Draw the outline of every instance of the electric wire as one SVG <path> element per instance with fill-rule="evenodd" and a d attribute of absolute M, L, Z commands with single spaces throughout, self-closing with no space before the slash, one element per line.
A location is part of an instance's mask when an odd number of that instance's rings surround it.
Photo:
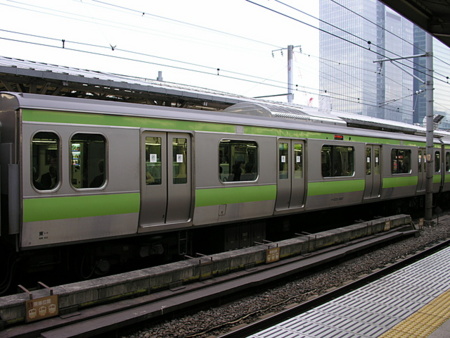
<path fill-rule="evenodd" d="M 207 27 L 194 24 L 188 23 L 184 21 L 176 20 L 161 16 L 148 13 L 147 12 L 129 8 L 122 6 L 110 4 L 104 1 L 98 0 L 91 0 L 94 2 L 99 3 L 116 8 L 127 11 L 144 16 L 145 15 L 156 17 L 162 19 L 179 23 L 186 25 L 195 26 L 193 27 L 204 29 L 222 34 L 230 35 L 236 37 L 259 43 L 270 45 L 271 44 L 258 40 L 251 39 L 238 35 L 232 34 L 218 30 L 212 29 Z M 275 2 L 308 16 L 314 19 L 324 23 L 328 25 L 365 42 L 367 41 L 354 34 L 336 26 L 325 22 L 322 20 L 310 14 L 300 10 L 283 2 L 279 0 L 275 0 Z M 388 50 L 375 44 L 372 44 L 376 47 L 388 51 Z M 435 79 L 446 83 L 449 81 L 444 81 L 440 79 Z M 390 53 L 395 55 L 400 57 L 400 55 L 390 52 Z M 425 77 L 425 72 L 419 70 Z M 349 10 L 346 6 L 340 6 L 348 10 Z M 376 24 L 366 18 L 370 22 L 376 25 Z M 438 74 L 444 77 L 446 75 Z M 273 47 L 278 47 L 274 45 L 271 45 Z M 401 39 L 405 42 L 407 40 Z M 395 36 L 399 36 L 392 33 Z M 363 17 L 358 14 L 358 16 Z M 301 23 L 307 24 L 303 22 Z"/>
<path fill-rule="evenodd" d="M 168 61 L 201 68 L 211 72 L 211 74 L 217 74 L 218 68 L 179 60 L 150 54 L 123 49 L 115 47 L 113 51 L 126 53 Z M 221 74 L 226 73 L 237 75 L 263 81 L 268 81 L 282 85 L 285 82 L 269 79 L 264 77 L 232 71 L 230 70 L 219 68 Z M 75 50 L 69 48 L 70 44 L 97 48 L 111 51 L 111 46 L 106 46 L 81 42 L 70 40 L 64 40 L 62 48 L 68 50 Z M 0 32 L 15 34 L 47 40 L 61 44 L 63 40 L 39 35 L 0 29 Z M 60 46 L 47 45 L 43 44 L 42 46 L 60 48 Z M 127 58 L 129 60 L 139 62 L 142 60 Z M 21 40 L 14 39 L 10 39 L 10 41 L 21 42 Z M 164 64 L 152 63 L 157 65 L 164 66 Z M 8 39 L 0 36 L 0 39 L 6 40 Z M 89 51 L 82 51 L 85 53 L 89 53 Z M 191 69 L 194 73 L 197 70 Z M 75 51 L 81 52 L 81 50 L 77 50 Z"/>
<path fill-rule="evenodd" d="M 315 58 L 319 60 L 320 64 L 326 65 L 329 66 L 327 63 L 333 63 L 339 66 L 339 68 L 336 68 L 331 66 L 330 67 L 336 69 L 334 70 L 339 70 L 340 67 L 345 67 L 360 70 L 366 72 L 373 73 L 377 73 L 377 71 L 363 67 L 334 60 L 329 59 L 322 57 L 309 54 L 307 56 Z M 398 83 L 398 81 L 389 76 L 383 75 L 383 77 L 399 85 L 403 86 L 402 84 Z M 328 73 L 324 71 L 322 73 L 326 75 Z M 412 91 L 412 89 L 408 88 L 406 88 L 407 90 Z M 356 77 L 351 75 L 353 78 L 357 79 Z M 376 84 L 372 86 L 376 88 Z M 365 84 L 368 85 L 372 85 L 369 83 Z"/>
<path fill-rule="evenodd" d="M 355 15 L 383 30 L 387 33 L 390 34 L 395 37 L 400 39 L 406 43 L 410 44 L 411 45 L 424 53 L 427 52 L 422 48 L 421 48 L 407 40 L 400 36 L 388 30 L 384 27 L 372 21 L 361 15 L 355 11 L 352 10 L 340 3 L 334 0 L 328 0 L 330 1 L 341 7 L 345 9 L 354 15 Z M 434 56 L 436 59 L 441 61 L 445 63 L 450 67 L 450 63 L 447 62 L 438 57 Z"/>
<path fill-rule="evenodd" d="M 280 48 L 280 46 L 271 44 L 264 41 L 254 39 L 235 34 L 226 32 L 219 30 L 199 25 L 191 23 L 184 21 L 173 19 L 162 16 L 149 13 L 145 11 L 141 11 L 113 4 L 108 3 L 104 1 L 98 0 L 92 0 L 93 2 L 98 3 L 116 8 L 136 14 L 143 16 L 150 16 L 169 21 L 177 23 L 194 27 L 200 29 L 209 31 L 220 34 L 229 36 L 235 38 L 242 39 L 260 44 L 266 45 L 275 48 Z"/>
<path fill-rule="evenodd" d="M 329 23 L 308 13 L 305 12 L 285 3 L 279 0 L 274 0 L 274 1 L 298 12 L 308 16 L 320 22 L 330 26 L 355 38 L 368 43 L 380 49 L 390 53 L 397 57 L 401 57 L 401 55 L 388 50 L 378 45 L 364 39 L 350 32 L 335 25 Z M 343 40 L 364 49 L 368 49 L 352 41 L 320 28 L 316 27 L 315 28 L 322 32 L 333 36 L 334 37 L 338 37 Z M 260 6 L 281 15 L 286 16 L 291 19 L 299 22 L 306 25 L 311 26 L 311 25 L 305 22 L 288 15 L 275 10 L 265 6 L 260 5 Z M 388 58 L 387 55 L 371 50 L 369 46 L 369 51 L 371 51 L 379 56 L 386 58 Z M 409 68 L 414 69 L 414 67 L 411 67 L 403 63 L 402 64 Z M 259 5 L 251 0 L 246 0 L 247 1 Z M 446 82 L 440 79 L 435 79 L 439 81 Z M 425 75 L 427 75 L 422 71 L 418 71 Z M 414 62 L 411 60 L 405 60 L 409 62 Z M 438 74 L 444 77 L 447 77 L 442 74 Z M 407 40 L 401 39 L 405 41 Z"/>
<path fill-rule="evenodd" d="M 168 61 L 175 62 L 179 62 L 184 64 L 207 69 L 213 73 L 214 67 L 209 67 L 205 66 L 181 61 L 168 58 L 159 57 L 154 55 L 150 55 L 142 53 L 138 53 L 126 50 L 122 50 L 123 52 L 130 53 L 134 53 L 142 56 L 159 58 Z M 207 27 L 187 23 L 183 21 L 175 20 L 168 18 L 159 16 L 155 16 L 161 19 L 167 20 L 171 20 L 178 23 L 183 24 L 191 25 L 197 28 L 211 30 L 217 33 L 226 34 L 236 37 L 245 39 L 247 38 L 238 35 L 232 34 L 217 30 L 207 28 Z M 155 15 L 149 13 L 141 12 L 121 6 L 109 4 L 103 1 L 97 0 L 93 0 L 94 2 L 102 4 L 109 6 L 113 6 L 122 10 L 129 10 L 134 12 L 135 14 L 140 13 L 144 15 L 154 16 Z M 162 64 L 161 64 L 128 58 L 124 58 L 131 61 L 142 62 L 153 64 L 180 69 L 192 71 L 196 70 L 191 70 L 181 67 L 174 67 Z M 253 76 L 246 74 L 235 72 L 227 71 L 233 74 L 243 76 L 250 76 L 261 80 L 270 82 L 270 79 Z M 110 48 L 108 47 L 84 43 L 74 42 L 81 45 L 94 47 L 97 48 Z M 265 43 L 264 41 L 249 39 L 254 42 L 261 43 L 272 46 L 272 47 L 276 45 Z M 368 49 L 358 44 L 354 43 L 347 39 L 343 39 L 348 42 L 352 43 L 357 46 L 366 49 Z M 88 51 L 84 51 L 73 49 L 72 50 L 85 53 L 89 53 Z M 248 0 L 246 1 L 260 6 L 260 5 Z M 327 33 L 339 38 L 339 36 L 334 35 L 325 31 Z M 208 72 L 205 72 L 207 75 L 213 75 Z M 16 1 L 11 1 L 13 2 L 22 4 L 24 4 Z M 247 81 L 249 80 L 236 79 L 242 81 Z M 229 78 L 234 78 L 236 77 L 226 76 Z M 284 4 L 280 1 L 276 1 L 282 4 Z M 298 21 L 297 19 L 293 18 L 293 20 Z M 275 82 L 282 83 L 279 81 L 273 81 Z M 299 21 L 307 25 L 309 24 Z M 105 56 L 111 57 L 109 54 Z M 261 85 L 261 83 L 253 82 Z M 317 27 L 312 26 L 312 27 L 317 29 Z M 287 16 L 283 14 L 279 13 L 282 15 Z M 227 70 L 222 70 L 225 72 Z M 319 93 L 321 92 L 319 89 Z M 56 41 L 57 39 L 53 40 Z"/>
<path fill-rule="evenodd" d="M 136 59 L 115 55 L 106 54 L 97 52 L 87 51 L 74 48 L 66 47 L 63 49 L 70 51 L 91 54 L 89 55 L 94 55 L 129 61 L 137 62 L 147 64 L 151 64 L 186 71 L 194 72 L 202 74 L 211 75 L 215 75 L 211 72 L 202 71 L 176 66 L 172 66 L 165 64 L 158 63 Z M 317 90 L 310 88 L 313 91 L 304 91 L 308 94 L 316 95 L 320 95 L 320 93 L 326 93 L 332 98 L 343 101 L 348 102 L 355 103 L 372 107 L 377 107 L 377 103 L 365 103 L 361 102 L 359 98 L 354 97 L 350 96 L 340 93 L 335 93 L 331 91 Z M 61 47 L 40 43 L 0 37 L 1 40 L 5 40 L 15 42 L 17 42 L 51 48 L 61 49 Z M 261 82 L 230 76 L 225 75 L 221 75 L 222 77 L 245 82 L 261 85 Z M 285 88 L 285 86 L 269 85 L 272 88 Z M 391 111 L 396 112 L 395 109 L 390 109 L 386 109 Z"/>
<path fill-rule="evenodd" d="M 32 12 L 53 16 L 59 18 L 67 18 L 67 19 L 79 21 L 91 24 L 100 24 L 108 27 L 117 28 L 123 31 L 146 33 L 150 32 L 162 36 L 169 36 L 174 39 L 178 39 L 182 41 L 192 40 L 195 41 L 200 41 L 199 38 L 194 39 L 190 36 L 185 35 L 181 38 L 180 31 L 177 31 L 177 35 L 171 35 L 167 32 L 158 30 L 145 28 L 128 23 L 126 24 L 121 24 L 113 21 L 79 15 L 69 12 L 62 11 L 52 8 L 44 7 L 13 0 L 9 0 L 7 1 L 27 7 L 22 7 L 9 4 L 4 4 L 0 3 L 0 5 L 8 7 L 15 8 Z M 87 3 L 83 3 L 83 5 L 87 5 Z M 210 40 L 207 44 L 211 44 Z M 220 44 L 216 44 L 217 46 L 221 46 Z"/>
<path fill-rule="evenodd" d="M 209 30 L 223 34 L 231 35 L 225 32 L 213 29 L 198 25 L 188 23 L 183 21 L 171 19 L 169 18 L 151 14 L 145 12 L 132 9 L 122 6 L 115 5 L 106 3 L 106 2 L 98 0 L 91 0 L 94 2 L 110 6 L 112 6 L 117 9 L 128 11 L 142 15 L 154 16 L 155 17 L 175 22 L 182 24 L 194 26 L 194 27 Z M 276 1 L 279 3 L 294 9 L 315 19 L 319 20 L 319 19 L 303 11 L 296 9 L 291 6 L 287 5 L 280 1 Z M 259 40 L 249 39 L 239 35 L 231 34 L 232 36 L 237 37 L 251 41 L 261 43 L 266 43 Z M 352 34 L 353 36 L 358 37 L 357 36 L 336 26 L 330 25 L 348 34 Z M 10 0 L 8 1 L 20 4 L 25 4 L 18 1 Z M 276 45 L 270 45 L 273 47 Z M 43 7 L 37 7 L 42 8 Z M 446 82 L 448 81 L 443 81 Z"/>
<path fill-rule="evenodd" d="M 194 70 L 187 68 L 152 62 L 125 57 L 116 55 L 112 55 L 96 52 L 89 51 L 85 51 L 80 49 L 66 47 L 63 49 L 71 51 L 92 54 L 90 55 L 95 55 L 130 61 L 138 62 L 146 64 L 152 64 L 187 71 L 195 72 L 203 74 L 212 75 L 212 72 Z M 360 102 L 358 98 L 353 97 L 329 91 L 327 93 L 330 97 L 349 102 L 361 104 L 365 104 Z M 60 49 L 61 47 L 40 43 L 0 37 L 0 39 L 16 42 L 18 42 L 46 47 Z M 235 80 L 258 84 L 258 85 L 262 84 L 258 81 L 254 81 L 225 75 L 221 75 L 222 77 L 229 78 Z M 302 87 L 304 88 L 303 92 L 314 95 L 320 95 L 321 90 L 318 91 L 312 88 Z M 285 88 L 285 86 L 268 85 L 271 87 L 274 88 Z M 377 105 L 374 103 L 369 103 L 367 104 L 374 107 Z"/>
<path fill-rule="evenodd" d="M 323 33 L 325 33 L 339 39 L 347 42 L 358 47 L 368 50 L 375 54 L 379 56 L 385 57 L 385 55 L 365 47 L 353 41 L 347 39 L 331 32 L 329 32 L 319 27 L 316 27 L 306 22 L 296 18 L 287 14 L 274 9 L 255 2 L 250 0 L 245 0 L 248 2 L 267 10 L 279 15 L 283 16 L 289 19 L 296 21 L 305 25 L 316 29 Z M 404 63 L 401 63 L 402 66 L 407 67 L 412 69 L 414 68 L 409 66 Z M 441 81 L 445 83 L 449 82 L 442 80 L 438 78 L 435 80 Z M 291 5 L 285 5 L 294 9 Z M 276 2 L 281 3 L 281 1 L 275 0 Z M 395 55 L 395 53 L 389 52 Z M 417 72 L 421 72 L 420 70 Z M 365 41 L 364 39 L 361 40 Z"/>

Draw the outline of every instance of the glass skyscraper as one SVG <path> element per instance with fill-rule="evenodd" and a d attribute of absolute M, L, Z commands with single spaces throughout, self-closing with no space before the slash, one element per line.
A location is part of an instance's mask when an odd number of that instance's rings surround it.
<path fill-rule="evenodd" d="M 450 130 L 450 78 L 450 49 L 438 40 L 433 39 L 433 106 L 434 114 L 442 115 L 447 117 L 440 123 L 440 128 Z M 419 58 L 415 60 L 415 70 L 414 89 L 418 94 L 414 102 L 414 123 L 423 124 L 426 114 L 426 102 L 425 93 L 423 93 L 426 69 L 425 64 L 425 58 Z M 415 54 L 423 54 L 425 50 L 425 42 L 426 32 L 415 25 L 414 30 Z"/>
<path fill-rule="evenodd" d="M 425 78 L 425 58 L 407 58 L 393 62 L 388 61 L 378 62 L 390 58 L 406 57 L 425 53 L 425 33 L 410 22 L 378 1 L 374 0 L 320 0 L 320 80 L 319 84 L 321 92 L 330 99 L 321 102 L 331 102 L 332 109 L 408 123 L 422 123 L 425 115 L 425 87 L 420 80 Z M 444 95 L 450 88 L 445 81 L 434 81 L 434 112 L 444 115 L 450 106 L 450 95 Z M 449 73 L 450 65 L 444 61 L 449 59 L 450 53 L 448 47 L 434 40 L 434 66 L 435 72 Z M 447 127 L 445 120 L 441 127 Z"/>

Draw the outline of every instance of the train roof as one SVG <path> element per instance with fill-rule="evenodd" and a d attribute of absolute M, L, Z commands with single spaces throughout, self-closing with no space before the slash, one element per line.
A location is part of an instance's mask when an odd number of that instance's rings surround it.
<path fill-rule="evenodd" d="M 346 122 L 337 116 L 334 116 L 309 107 L 303 107 L 295 105 L 289 105 L 255 101 L 250 102 L 241 102 L 227 108 L 223 111 L 231 113 L 262 117 L 269 117 L 285 119 L 292 119 L 299 120 L 303 122 L 320 123 L 345 126 Z"/>
<path fill-rule="evenodd" d="M 204 111 L 172 107 L 155 106 L 140 104 L 64 97 L 35 94 L 0 92 L 0 102 L 3 110 L 30 109 L 76 112 L 143 117 L 149 117 L 228 124 L 294 130 L 350 135 L 391 139 L 423 141 L 423 137 L 409 133 L 381 131 L 377 130 L 363 129 L 353 126 L 348 126 L 347 122 L 339 117 L 333 116 L 328 116 L 313 109 L 303 109 L 281 105 L 250 102 L 238 104 L 233 108 L 223 111 Z"/>

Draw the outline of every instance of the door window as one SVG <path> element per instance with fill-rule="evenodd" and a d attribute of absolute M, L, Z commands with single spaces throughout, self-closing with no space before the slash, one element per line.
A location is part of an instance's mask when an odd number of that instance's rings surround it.
<path fill-rule="evenodd" d="M 371 175 L 372 165 L 372 151 L 371 147 L 367 147 L 366 150 L 366 175 Z"/>
<path fill-rule="evenodd" d="M 303 149 L 302 144 L 294 144 L 294 158 L 295 162 L 294 171 L 294 176 L 296 179 L 303 178 Z"/>
<path fill-rule="evenodd" d="M 441 164 L 440 157 L 440 153 L 441 152 L 437 151 L 435 153 L 435 172 L 437 173 L 441 171 Z"/>
<path fill-rule="evenodd" d="M 173 184 L 183 184 L 187 183 L 187 156 L 188 158 L 187 149 L 188 151 L 187 144 L 187 138 L 174 138 L 173 141 Z"/>
<path fill-rule="evenodd" d="M 160 185 L 161 183 L 161 138 L 159 137 L 145 137 L 145 149 L 146 153 L 145 156 L 146 166 L 145 179 L 146 185 Z"/>
<path fill-rule="evenodd" d="M 288 173 L 289 165 L 289 148 L 288 143 L 279 143 L 279 178 L 282 179 L 288 179 L 289 177 Z"/>
<path fill-rule="evenodd" d="M 374 151 L 375 162 L 374 163 L 374 171 L 376 175 L 380 175 L 380 150 L 379 148 L 375 148 Z"/>

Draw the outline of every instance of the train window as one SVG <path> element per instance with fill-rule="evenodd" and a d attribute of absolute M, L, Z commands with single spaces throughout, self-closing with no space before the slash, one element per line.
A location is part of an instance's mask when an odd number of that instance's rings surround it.
<path fill-rule="evenodd" d="M 173 184 L 183 184 L 187 183 L 187 138 L 174 138 L 173 141 Z"/>
<path fill-rule="evenodd" d="M 255 181 L 258 175 L 258 146 L 256 142 L 251 141 L 229 140 L 221 140 L 219 147 L 219 177 L 222 182 L 229 181 Z"/>
<path fill-rule="evenodd" d="M 295 144 L 294 145 L 294 159 L 295 163 L 294 170 L 294 177 L 298 179 L 303 177 L 303 160 L 302 162 L 303 156 L 303 149 L 302 144 L 297 143 Z"/>
<path fill-rule="evenodd" d="M 366 150 L 366 175 L 371 175 L 372 159 L 372 152 L 371 147 L 367 147 Z"/>
<path fill-rule="evenodd" d="M 374 149 L 374 154 L 375 160 L 374 167 L 374 171 L 376 175 L 380 175 L 380 150 L 381 149 L 378 148 Z"/>
<path fill-rule="evenodd" d="M 40 132 L 35 134 L 32 140 L 32 164 L 33 184 L 36 189 L 41 190 L 51 190 L 57 187 L 60 175 L 59 171 L 60 165 L 60 142 L 59 138 L 55 133 L 49 132 Z"/>
<path fill-rule="evenodd" d="M 450 172 L 450 152 L 446 152 L 446 171 L 449 172 Z"/>
<path fill-rule="evenodd" d="M 351 176 L 354 174 L 354 148 L 346 146 L 323 145 L 321 152 L 321 157 L 322 177 L 328 177 Z"/>
<path fill-rule="evenodd" d="M 161 152 L 162 142 L 160 137 L 146 137 L 145 143 L 146 151 L 146 185 L 161 185 L 161 170 L 162 172 L 161 163 Z"/>
<path fill-rule="evenodd" d="M 96 188 L 100 187 L 105 183 L 107 170 L 106 163 L 106 141 L 103 135 L 95 134 L 84 134 L 80 133 L 73 136 L 71 140 L 70 157 L 71 162 L 70 177 L 71 183 L 74 188 Z"/>
<path fill-rule="evenodd" d="M 289 148 L 288 143 L 280 143 L 279 146 L 279 179 L 286 179 L 288 178 L 289 158 Z"/>
<path fill-rule="evenodd" d="M 423 172 L 424 163 L 422 163 L 425 159 L 424 154 L 423 156 L 423 152 L 424 151 L 420 150 L 418 152 L 418 170 L 419 172 Z"/>
<path fill-rule="evenodd" d="M 391 170 L 392 174 L 410 173 L 411 171 L 411 150 L 401 149 L 392 149 L 391 156 Z"/>
<path fill-rule="evenodd" d="M 437 151 L 435 153 L 435 159 L 434 157 L 435 163 L 435 171 L 436 173 L 440 172 L 441 168 L 440 153 L 441 152 Z"/>

